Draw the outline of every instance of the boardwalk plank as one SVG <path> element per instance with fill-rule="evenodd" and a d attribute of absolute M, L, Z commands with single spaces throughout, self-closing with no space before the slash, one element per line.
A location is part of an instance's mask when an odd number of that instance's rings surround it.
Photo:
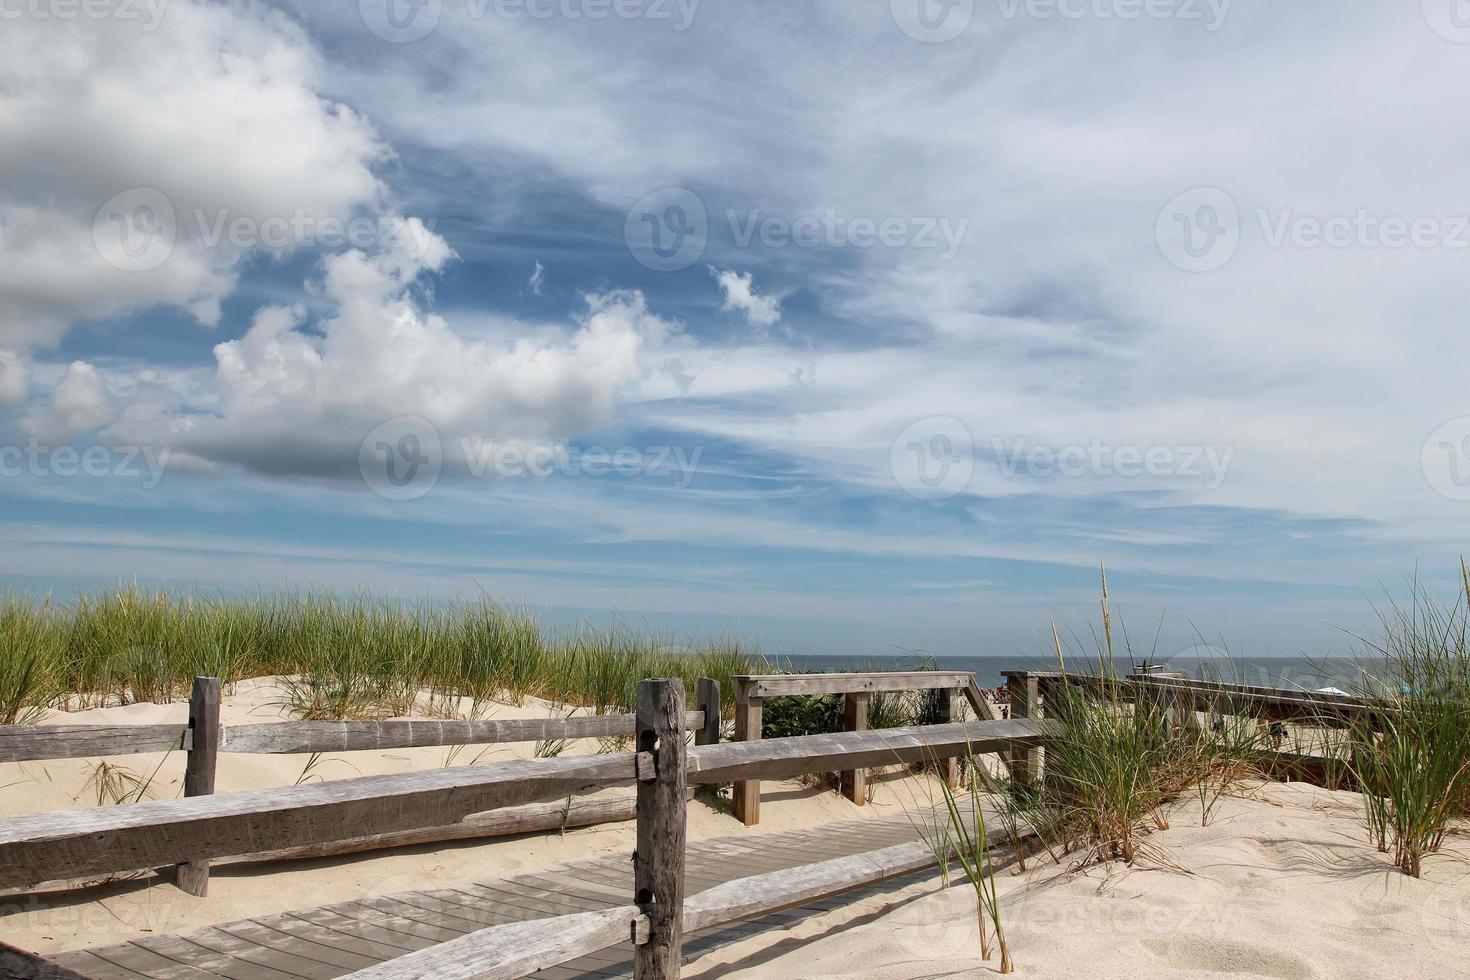
<path fill-rule="evenodd" d="M 631 899 L 634 870 L 626 855 L 616 855 L 487 880 L 395 894 L 231 922 L 184 936 L 147 936 L 131 942 L 55 955 L 56 962 L 102 980 L 208 980 L 328 980 L 495 925 L 618 907 Z M 904 815 L 852 820 L 821 828 L 691 842 L 687 851 L 686 886 L 690 897 L 740 878 L 918 841 L 921 835 Z M 936 875 L 931 869 L 691 933 L 686 944 L 686 958 L 692 959 L 767 930 L 788 928 L 807 919 Z M 632 976 L 633 947 L 627 942 L 534 974 L 543 980 Z"/>
<path fill-rule="evenodd" d="M 410 951 L 400 946 L 376 941 L 367 937 L 360 931 L 352 932 L 333 927 L 323 923 L 315 925 L 289 915 L 263 917 L 254 921 L 261 926 L 360 956 L 376 963 L 391 959 Z"/>

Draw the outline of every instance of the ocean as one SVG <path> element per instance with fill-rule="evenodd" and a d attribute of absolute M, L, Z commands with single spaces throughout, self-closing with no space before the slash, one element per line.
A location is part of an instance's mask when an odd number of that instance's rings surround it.
<path fill-rule="evenodd" d="M 1364 672 L 1374 672 L 1377 662 L 1347 658 L 1316 660 L 1305 658 L 1235 658 L 1206 653 L 1149 662 L 1165 665 L 1164 669 L 1181 673 L 1192 678 L 1296 690 L 1313 690 L 1333 686 L 1350 693 L 1362 689 Z M 782 669 L 798 672 L 851 672 L 918 669 L 921 665 L 915 656 L 793 655 L 774 659 Z M 982 687 L 998 687 L 1005 683 L 1002 670 L 1058 670 L 1056 658 L 1017 656 L 931 657 L 932 669 L 973 672 Z M 1098 659 L 1068 659 L 1067 668 L 1076 673 L 1097 673 Z M 1120 673 L 1128 673 L 1136 661 L 1115 657 L 1113 668 Z"/>

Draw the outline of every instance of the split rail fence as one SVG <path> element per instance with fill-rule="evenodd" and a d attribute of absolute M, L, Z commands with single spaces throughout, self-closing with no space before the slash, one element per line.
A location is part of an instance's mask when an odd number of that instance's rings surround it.
<path fill-rule="evenodd" d="M 840 695 L 843 699 L 844 731 L 866 731 L 870 701 L 873 693 L 939 690 L 939 722 L 944 723 L 960 720 L 962 699 L 968 700 L 978 719 L 998 720 L 971 672 L 920 671 L 908 672 L 836 673 L 765 675 L 736 675 L 734 734 L 735 741 L 756 741 L 762 737 L 764 701 L 771 697 Z M 747 827 L 758 823 L 760 818 L 760 779 L 736 781 L 733 792 L 733 812 Z M 866 770 L 854 767 L 840 772 L 840 792 L 859 807 L 867 803 Z M 958 762 L 952 757 L 940 761 L 948 782 L 954 784 Z"/>
<path fill-rule="evenodd" d="M 73 727 L 40 726 L 0 728 L 0 761 L 184 749 L 189 751 L 185 799 L 0 819 L 0 888 L 137 870 L 176 867 L 181 888 L 203 894 L 210 860 L 251 853 L 308 853 L 341 841 L 344 826 L 362 840 L 390 846 L 405 834 L 441 831 L 469 817 L 568 799 L 578 793 L 618 786 L 636 786 L 635 890 L 624 907 L 493 926 L 352 974 L 356 980 L 411 977 L 519 977 L 632 939 L 639 979 L 678 977 L 683 933 L 757 915 L 932 865 L 936 857 L 923 841 L 741 879 L 684 898 L 684 869 L 687 799 L 690 786 L 734 783 L 737 815 L 752 823 L 759 815 L 759 780 L 841 771 L 853 802 L 862 803 L 859 774 L 868 768 L 1001 752 L 1015 780 L 1038 778 L 1046 731 L 1042 707 L 1060 684 L 1098 684 L 1099 678 L 1043 672 L 1007 672 L 1010 718 L 998 720 L 969 673 L 750 676 L 737 678 L 737 742 L 719 742 L 719 685 L 700 681 L 697 711 L 685 711 L 683 682 L 665 679 L 640 682 L 634 714 L 534 721 L 324 722 L 219 727 L 217 682 L 203 677 L 194 685 L 190 726 Z M 305 752 L 577 737 L 630 736 L 634 750 L 615 754 L 510 761 L 502 764 L 352 778 L 301 786 L 212 794 L 219 752 Z M 1334 725 L 1372 724 L 1377 708 L 1368 701 L 1136 675 L 1117 679 L 1144 697 L 1168 700 L 1186 727 L 1198 710 Z M 796 694 L 842 694 L 847 700 L 847 732 L 760 740 L 762 698 Z M 942 690 L 946 718 L 956 718 L 963 696 L 982 720 L 865 731 L 866 699 L 873 691 Z M 0 976 L 70 978 L 80 976 L 44 959 L 0 945 Z"/>
<path fill-rule="evenodd" d="M 182 887 L 206 882 L 209 860 L 227 855 L 318 845 L 340 838 L 344 826 L 372 835 L 443 826 L 472 814 L 564 798 L 577 792 L 636 785 L 635 889 L 621 908 L 493 926 L 350 975 L 357 980 L 393 977 L 518 977 L 633 939 L 637 978 L 678 977 L 684 932 L 726 923 L 926 867 L 936 860 L 926 843 L 903 845 L 733 881 L 684 900 L 684 865 L 688 787 L 925 761 L 1040 744 L 1040 727 L 1025 720 L 957 723 L 728 743 L 700 739 L 690 748 L 684 735 L 692 729 L 708 738 L 719 689 L 701 683 L 702 712 L 686 712 L 681 680 L 641 681 L 630 726 L 617 716 L 595 720 L 610 734 L 631 734 L 634 751 L 604 755 L 511 761 L 503 764 L 355 778 L 276 789 L 264 789 L 0 819 L 0 885 L 24 885 L 139 869 L 178 867 Z M 120 746 L 183 747 L 209 755 L 231 744 L 290 751 L 367 746 L 362 738 L 391 738 L 393 745 L 459 744 L 471 733 L 431 734 L 438 722 L 369 726 L 370 735 L 345 735 L 353 723 L 319 723 L 287 733 L 226 735 L 209 748 L 218 714 L 196 713 L 192 739 L 179 730 L 120 733 L 66 733 L 72 745 L 116 754 Z M 80 976 L 40 957 L 0 946 L 0 975 L 31 978 Z M 196 790 L 211 784 L 212 767 L 190 757 Z M 37 757 L 17 739 L 0 758 Z M 204 678 L 194 691 L 208 704 L 210 684 Z M 539 729 L 536 738 L 563 731 Z"/>

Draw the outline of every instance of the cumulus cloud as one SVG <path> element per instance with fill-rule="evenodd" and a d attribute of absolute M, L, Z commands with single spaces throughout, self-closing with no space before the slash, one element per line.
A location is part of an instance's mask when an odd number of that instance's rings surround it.
<path fill-rule="evenodd" d="M 83 361 L 71 362 L 47 401 L 34 407 L 23 419 L 22 426 L 32 435 L 45 440 L 63 440 L 94 431 L 107 424 L 113 417 L 113 404 L 103 377 L 93 365 Z"/>
<path fill-rule="evenodd" d="M 387 153 L 370 126 L 351 109 L 318 96 L 319 63 L 308 37 L 290 17 L 263 3 L 174 0 L 149 31 L 126 18 L 11 17 L 0 32 L 0 186 L 0 344 L 17 351 L 52 346 L 76 319 L 98 319 L 156 305 L 179 306 L 207 326 L 219 320 L 221 299 L 234 288 L 239 260 L 257 248 L 285 252 L 336 231 L 331 222 L 377 213 L 385 192 L 370 168 Z"/>
<path fill-rule="evenodd" d="M 262 474 L 327 479 L 356 478 L 361 440 L 378 425 L 398 417 L 422 418 L 438 429 L 449 465 L 464 461 L 461 439 L 554 443 L 609 420 L 621 395 L 644 376 L 644 353 L 662 348 L 678 328 L 649 311 L 642 293 L 619 291 L 586 296 L 586 308 L 571 330 L 526 330 L 505 336 L 465 338 L 442 316 L 423 310 L 410 294 L 415 281 L 444 267 L 453 255 L 447 244 L 422 228 L 404 239 L 429 243 L 417 256 L 398 248 L 374 256 L 355 249 L 327 258 L 319 288 L 334 312 L 314 322 L 300 305 L 261 308 L 243 337 L 215 346 L 216 370 L 208 385 L 216 408 L 210 415 L 175 410 L 148 417 L 134 413 L 107 433 L 109 439 L 171 446 L 177 460 L 205 469 L 237 467 Z"/>
<path fill-rule="evenodd" d="M 710 271 L 716 278 L 724 297 L 722 311 L 742 311 L 751 326 L 766 328 L 774 325 L 781 320 L 779 297 L 760 295 L 753 287 L 753 273 L 741 274 L 733 270 L 717 270 L 711 267 Z"/>

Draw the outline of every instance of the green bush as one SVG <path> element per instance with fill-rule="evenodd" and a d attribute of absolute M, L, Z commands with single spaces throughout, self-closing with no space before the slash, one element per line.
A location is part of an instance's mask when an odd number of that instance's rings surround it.
<path fill-rule="evenodd" d="M 762 717 L 762 738 L 780 738 L 840 732 L 843 728 L 843 698 L 838 695 L 803 695 L 768 698 L 764 703 Z"/>

